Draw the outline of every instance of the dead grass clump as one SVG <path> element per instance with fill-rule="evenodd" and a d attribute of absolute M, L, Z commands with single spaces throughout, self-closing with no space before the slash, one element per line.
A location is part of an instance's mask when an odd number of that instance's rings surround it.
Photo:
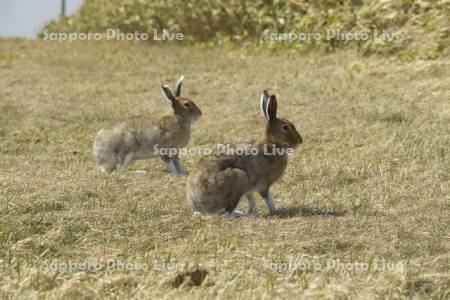
<path fill-rule="evenodd" d="M 174 287 L 178 288 L 179 287 L 183 284 L 190 284 L 194 286 L 200 286 L 203 282 L 208 274 L 208 271 L 205 269 L 196 268 L 195 270 L 191 271 L 187 271 L 176 275 L 174 279 L 173 279 L 171 283 Z"/>

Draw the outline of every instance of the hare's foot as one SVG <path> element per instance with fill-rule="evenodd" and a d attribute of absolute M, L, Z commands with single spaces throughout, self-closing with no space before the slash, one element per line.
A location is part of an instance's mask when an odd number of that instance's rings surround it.
<path fill-rule="evenodd" d="M 227 218 L 229 218 L 244 217 L 245 215 L 245 214 L 239 211 L 235 210 L 236 211 L 229 212 L 225 212 L 224 216 Z"/>

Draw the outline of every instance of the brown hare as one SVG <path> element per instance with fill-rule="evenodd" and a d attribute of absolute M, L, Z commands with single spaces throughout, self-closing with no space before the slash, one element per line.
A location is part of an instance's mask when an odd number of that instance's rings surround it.
<path fill-rule="evenodd" d="M 271 214 L 276 212 L 275 204 L 270 194 L 269 189 L 283 174 L 286 168 L 288 152 L 292 152 L 295 147 L 302 143 L 302 139 L 295 127 L 290 121 L 277 117 L 277 98 L 273 95 L 269 95 L 267 91 L 263 91 L 260 102 L 262 114 L 267 120 L 263 136 L 256 143 L 233 145 L 227 153 L 218 153 L 202 158 L 199 164 L 189 175 L 187 181 L 187 200 L 189 205 L 194 212 L 215 214 L 224 214 L 229 216 L 240 215 L 235 209 L 242 196 L 246 195 L 248 202 L 247 214 L 255 213 L 254 191 L 260 194 L 264 200 Z"/>
<path fill-rule="evenodd" d="M 167 85 L 162 85 L 161 88 L 163 94 L 168 103 L 173 108 L 173 114 L 158 118 L 143 116 L 133 117 L 114 125 L 103 128 L 97 134 L 93 146 L 94 153 L 96 161 L 104 172 L 111 172 L 115 170 L 124 170 L 132 162 L 137 160 L 148 159 L 155 157 L 160 157 L 165 164 L 167 170 L 172 173 L 182 175 L 187 175 L 187 172 L 180 162 L 177 151 L 167 151 L 167 149 L 179 149 L 187 145 L 190 137 L 191 127 L 191 123 L 197 120 L 201 115 L 201 111 L 191 99 L 181 97 L 181 91 L 183 76 L 176 83 L 174 95 Z M 166 151 L 157 151 L 162 149 L 166 149 Z"/>

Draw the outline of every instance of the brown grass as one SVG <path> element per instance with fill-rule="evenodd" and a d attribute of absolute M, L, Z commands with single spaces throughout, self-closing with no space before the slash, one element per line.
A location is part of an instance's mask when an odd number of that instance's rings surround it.
<path fill-rule="evenodd" d="M 4 298 L 30 297 L 88 299 L 102 296 L 106 298 L 243 298 L 424 298 L 444 299 L 450 295 L 450 151 L 450 60 L 401 64 L 373 58 L 360 59 L 352 53 L 343 52 L 329 56 L 300 57 L 286 53 L 269 56 L 182 47 L 137 45 L 101 42 L 64 44 L 40 41 L 0 40 L 0 239 L 0 295 Z M 167 174 L 160 161 L 153 160 L 134 163 L 128 171 L 106 175 L 99 172 L 92 155 L 91 146 L 95 132 L 109 122 L 136 114 L 161 115 L 170 111 L 158 90 L 161 82 L 173 82 L 182 74 L 186 75 L 185 93 L 194 99 L 203 112 L 203 117 L 194 127 L 190 145 L 207 148 L 217 143 L 245 141 L 257 137 L 263 127 L 257 100 L 262 89 L 268 88 L 279 97 L 279 114 L 295 123 L 306 141 L 291 159 L 285 177 L 272 189 L 280 214 L 269 217 L 262 201 L 257 199 L 261 217 L 252 219 L 227 219 L 220 217 L 196 217 L 188 209 L 185 198 L 185 178 Z M 175 289 L 172 284 L 177 274 L 204 268 L 209 272 L 201 286 L 185 283 Z M 46 262 L 100 264 L 97 270 L 61 272 L 45 269 Z M 318 264 L 322 269 L 275 271 L 266 266 L 291 262 Z M 372 267 L 368 270 L 340 271 L 326 266 L 336 260 L 347 263 L 369 263 Z M 149 268 L 143 271 L 105 268 L 106 261 L 113 260 Z M 389 263 L 404 263 L 404 269 L 385 270 L 375 269 L 383 259 Z M 181 157 L 187 169 L 192 169 L 200 157 Z M 148 174 L 137 174 L 134 169 L 146 169 Z"/>

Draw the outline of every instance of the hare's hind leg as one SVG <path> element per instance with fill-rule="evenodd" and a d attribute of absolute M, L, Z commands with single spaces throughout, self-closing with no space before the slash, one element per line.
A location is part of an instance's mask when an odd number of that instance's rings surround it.
<path fill-rule="evenodd" d="M 134 156 L 132 152 L 131 152 L 127 154 L 126 154 L 119 164 L 118 163 L 117 169 L 119 170 L 123 170 L 127 169 L 128 165 L 133 161 L 133 156 Z"/>
<path fill-rule="evenodd" d="M 100 166 L 101 171 L 106 173 L 110 173 L 116 169 L 117 165 L 117 160 L 115 156 L 112 152 L 107 149 L 101 148 L 94 148 L 94 153 L 96 161 Z"/>
<path fill-rule="evenodd" d="M 222 173 L 220 177 L 219 181 L 223 180 L 220 189 L 223 193 L 222 204 L 225 209 L 225 216 L 242 216 L 244 215 L 241 211 L 236 211 L 236 207 L 238 206 L 239 202 L 243 195 L 247 194 L 250 189 L 251 189 L 247 174 L 246 172 L 240 169 L 236 168 L 229 168 L 221 172 Z M 252 205 L 250 200 L 250 205 Z"/>
<path fill-rule="evenodd" d="M 255 199 L 253 193 L 254 192 L 249 192 L 246 194 L 247 200 L 247 209 L 246 213 L 243 213 L 237 210 L 235 210 L 231 212 L 227 212 L 223 215 L 228 218 L 241 217 L 247 217 L 258 216 L 258 213 L 256 207 Z"/>
<path fill-rule="evenodd" d="M 208 173 L 200 177 L 192 176 L 188 176 L 187 188 L 186 190 L 188 203 L 192 210 L 207 214 L 216 214 L 230 216 L 237 216 L 239 213 L 234 212 L 242 196 L 251 190 L 247 175 L 243 170 L 235 168 L 229 168 L 216 172 Z"/>
<path fill-rule="evenodd" d="M 138 148 L 136 137 L 133 133 L 127 131 L 120 136 L 120 143 L 117 148 L 117 154 L 119 162 L 117 168 L 119 170 L 123 170 L 127 169 L 128 165 L 135 160 L 135 153 Z"/>

